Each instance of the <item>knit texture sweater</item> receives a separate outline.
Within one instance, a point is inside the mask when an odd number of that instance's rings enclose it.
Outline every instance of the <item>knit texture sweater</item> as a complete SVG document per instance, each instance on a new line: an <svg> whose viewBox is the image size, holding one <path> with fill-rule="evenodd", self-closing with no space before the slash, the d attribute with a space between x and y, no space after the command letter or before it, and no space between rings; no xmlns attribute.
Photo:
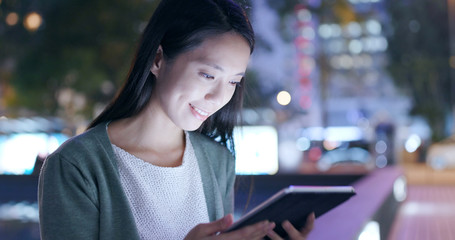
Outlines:
<svg viewBox="0 0 455 240"><path fill-rule="evenodd" d="M67 141L46 159L41 171L38 188L38 197L40 220L40 231L42 240L55 239L72 239L76 240L103 239L140 239L130 206L122 188L115 154L113 150L106 131L107 123L103 123ZM190 137L197 159L205 196L209 220L213 221L233 212L233 189L235 178L235 164L232 154L224 147L205 136L194 132L190 132Z"/></svg>
<svg viewBox="0 0 455 240"><path fill-rule="evenodd" d="M113 148L118 158L118 164L121 182L125 193L130 204L136 225L141 239L164 239L183 239L190 230L198 224L208 222L208 215L201 177L196 157L190 140L187 133L185 148L181 165L176 167L162 167L151 164L137 157L114 145Z"/></svg>

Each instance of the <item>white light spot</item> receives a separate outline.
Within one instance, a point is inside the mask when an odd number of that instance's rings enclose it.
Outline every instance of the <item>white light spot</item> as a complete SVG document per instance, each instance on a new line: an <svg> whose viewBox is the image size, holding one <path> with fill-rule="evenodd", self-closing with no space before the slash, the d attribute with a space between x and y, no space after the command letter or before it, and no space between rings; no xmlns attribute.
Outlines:
<svg viewBox="0 0 455 240"><path fill-rule="evenodd" d="M386 152L387 148L387 145L385 141L381 140L377 142L375 146L375 149L378 154L382 154Z"/></svg>
<svg viewBox="0 0 455 240"><path fill-rule="evenodd" d="M368 20L365 24L365 26L367 30L367 32L373 35L377 35L381 34L382 28L379 22L375 20Z"/></svg>
<svg viewBox="0 0 455 240"><path fill-rule="evenodd" d="M359 235L358 240L380 240L380 227L378 222L374 221L369 221L365 226L362 231Z"/></svg>
<svg viewBox="0 0 455 240"><path fill-rule="evenodd" d="M412 153L416 151L421 145L421 139L418 135L414 134L413 134L406 140L405 144L405 148L407 152Z"/></svg>
<svg viewBox="0 0 455 240"><path fill-rule="evenodd" d="M305 137L302 137L298 139L296 143L297 147L297 149L301 151L305 151L309 149L311 145L311 143L309 139Z"/></svg>
<svg viewBox="0 0 455 240"><path fill-rule="evenodd" d="M282 91L278 93L276 99L277 97L277 101L279 104L284 106L289 104L291 101L291 94L290 96L289 92L285 91Z"/></svg>

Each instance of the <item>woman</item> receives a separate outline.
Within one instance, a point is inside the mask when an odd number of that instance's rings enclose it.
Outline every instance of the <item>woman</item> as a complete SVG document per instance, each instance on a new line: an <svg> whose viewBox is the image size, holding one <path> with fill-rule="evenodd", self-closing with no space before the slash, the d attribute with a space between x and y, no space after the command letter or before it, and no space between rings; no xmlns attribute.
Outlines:
<svg viewBox="0 0 455 240"><path fill-rule="evenodd" d="M45 161L39 183L39 200L41 235L42 239L218 239L260 239L268 235L271 239L280 239L273 231L275 224L265 221L231 232L223 233L233 223L233 189L235 174L232 133L242 102L243 78L254 44L254 33L243 10L229 0L162 0L145 30L141 42L126 83L112 103L90 124L88 131L67 141ZM310 217L308 226L300 232L287 223L285 228L293 239L303 239L311 228L314 219Z"/></svg>

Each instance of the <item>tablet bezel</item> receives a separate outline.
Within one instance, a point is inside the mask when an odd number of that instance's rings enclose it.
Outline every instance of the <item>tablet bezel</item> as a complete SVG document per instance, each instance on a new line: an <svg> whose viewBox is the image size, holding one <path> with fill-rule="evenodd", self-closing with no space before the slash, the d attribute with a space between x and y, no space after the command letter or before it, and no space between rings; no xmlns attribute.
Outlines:
<svg viewBox="0 0 455 240"><path fill-rule="evenodd" d="M291 221L298 229L304 225L302 221L306 220L306 216L311 212L315 212L315 216L318 217L329 211L347 200L356 194L355 189L351 186L300 186L292 185L281 190L253 209L236 221L227 231L232 231L240 228L245 225L249 225L262 220L260 219L254 219L256 214L267 215L267 211L270 208L277 208L272 206L276 203L280 205L280 201L292 201L288 199L291 195L294 199L299 198L303 201L309 201L311 205L318 204L317 199L325 200L326 205L318 205L316 210L307 209L295 209L302 211L302 216L298 223ZM276 232L283 237L285 237L285 233L281 226L281 222L275 220L283 218L281 216L276 219L263 217L263 220L273 221L278 225L275 229ZM301 208L303 206L297 206Z"/></svg>

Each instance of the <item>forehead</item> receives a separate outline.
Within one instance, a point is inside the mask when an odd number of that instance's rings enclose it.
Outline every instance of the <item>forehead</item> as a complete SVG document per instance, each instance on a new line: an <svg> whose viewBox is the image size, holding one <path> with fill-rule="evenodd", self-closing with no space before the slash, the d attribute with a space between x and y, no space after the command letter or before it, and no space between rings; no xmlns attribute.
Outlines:
<svg viewBox="0 0 455 240"><path fill-rule="evenodd" d="M230 69L244 70L248 64L250 56L250 47L247 41L240 34L228 32L226 33L210 37L206 39L196 48L186 53L184 57L187 61L196 62L218 67Z"/></svg>

